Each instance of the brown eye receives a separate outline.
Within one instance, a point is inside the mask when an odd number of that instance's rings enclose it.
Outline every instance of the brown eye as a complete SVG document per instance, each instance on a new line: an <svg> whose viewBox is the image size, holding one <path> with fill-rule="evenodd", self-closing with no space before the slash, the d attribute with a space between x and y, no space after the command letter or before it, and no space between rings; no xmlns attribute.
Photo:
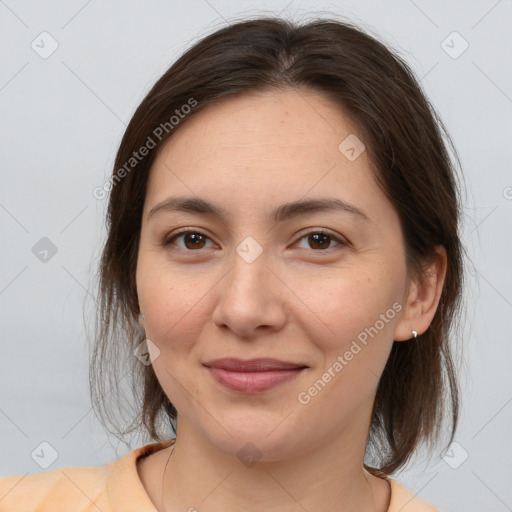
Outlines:
<svg viewBox="0 0 512 512"><path fill-rule="evenodd" d="M185 233L184 236L183 241L184 239L184 245L189 249L194 249L201 248L203 247L205 242L205 238L203 235L195 233Z"/></svg>
<svg viewBox="0 0 512 512"><path fill-rule="evenodd" d="M180 249L194 251L192 250L202 249L205 247L206 241L210 239L205 235L201 233L189 230L176 233L170 237L167 238L163 243L164 247L175 245ZM179 239L183 239L183 245L175 244L174 242Z"/></svg>
<svg viewBox="0 0 512 512"><path fill-rule="evenodd" d="M310 245L313 249L325 249L329 247L331 239L331 237L322 233L318 233L316 234L312 234L308 236L308 240Z"/></svg>
<svg viewBox="0 0 512 512"><path fill-rule="evenodd" d="M301 237L300 241L307 239L307 245L309 246L304 248L312 249L316 251L325 251L334 247L330 247L332 242L335 242L336 245L347 245L343 240L337 237L322 231L315 231L305 235L306 236Z"/></svg>

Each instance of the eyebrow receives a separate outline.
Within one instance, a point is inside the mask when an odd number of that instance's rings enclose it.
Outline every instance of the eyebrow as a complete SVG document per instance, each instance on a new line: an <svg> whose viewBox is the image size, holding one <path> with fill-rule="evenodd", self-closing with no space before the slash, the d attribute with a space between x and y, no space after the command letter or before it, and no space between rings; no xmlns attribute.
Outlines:
<svg viewBox="0 0 512 512"><path fill-rule="evenodd" d="M348 213L368 222L371 221L365 212L353 205L347 202L337 198L326 197L295 201L283 204L270 212L269 217L272 221L278 223L312 213L331 211L340 211ZM227 211L220 206L198 197L170 197L155 205L148 214L148 219L159 213L167 212L182 211L187 213L209 215L218 218L225 223L228 216Z"/></svg>

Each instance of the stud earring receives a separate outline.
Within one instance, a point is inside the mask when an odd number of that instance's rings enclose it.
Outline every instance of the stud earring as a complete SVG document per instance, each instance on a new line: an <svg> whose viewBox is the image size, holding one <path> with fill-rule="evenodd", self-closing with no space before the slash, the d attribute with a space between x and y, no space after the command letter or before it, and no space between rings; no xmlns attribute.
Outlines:
<svg viewBox="0 0 512 512"><path fill-rule="evenodd" d="M413 334L415 341L418 337L418 334L416 330L412 330L412 334Z"/></svg>

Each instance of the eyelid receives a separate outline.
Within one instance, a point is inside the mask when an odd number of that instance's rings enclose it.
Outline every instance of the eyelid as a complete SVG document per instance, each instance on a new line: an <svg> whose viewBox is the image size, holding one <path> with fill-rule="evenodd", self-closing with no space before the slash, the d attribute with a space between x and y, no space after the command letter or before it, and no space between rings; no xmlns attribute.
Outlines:
<svg viewBox="0 0 512 512"><path fill-rule="evenodd" d="M328 229L319 227L318 228L310 227L299 232L295 241L292 245L294 245L311 234L323 234L328 236L338 244L334 247L341 246L350 246L351 244L349 240L335 232ZM174 240L189 232L196 234L200 234L210 241L214 243L210 236L197 228L189 227L176 230L165 236L161 244L164 248L172 244ZM316 250L310 249L308 250L317 253L328 252L335 248ZM181 249L187 252L200 252L200 249L194 250L184 249L180 247L174 247L177 249Z"/></svg>
<svg viewBox="0 0 512 512"><path fill-rule="evenodd" d="M328 235L332 239L336 241L341 245L350 245L350 242L346 238L339 234L326 228L322 228L320 227L316 228L306 228L300 232L299 232L297 240L294 244L298 242L307 236L311 234L321 234ZM314 252L326 252L329 250L318 250Z"/></svg>
<svg viewBox="0 0 512 512"><path fill-rule="evenodd" d="M161 244L159 244L165 247L172 244L174 240L185 234L189 232L201 235L209 240L213 242L210 236L205 233L197 228L189 227L185 227L172 232L165 236ZM197 252L191 250L183 249L184 250L188 252ZM182 249L179 247L175 247L178 249Z"/></svg>

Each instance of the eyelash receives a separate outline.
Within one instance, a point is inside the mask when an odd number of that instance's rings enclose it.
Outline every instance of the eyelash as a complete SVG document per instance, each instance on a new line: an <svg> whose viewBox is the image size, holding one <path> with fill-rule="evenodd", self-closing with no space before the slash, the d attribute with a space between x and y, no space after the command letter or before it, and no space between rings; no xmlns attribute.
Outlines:
<svg viewBox="0 0 512 512"><path fill-rule="evenodd" d="M331 251L333 249L338 246L348 246L349 242L345 239L341 238L322 228L309 231L302 235L296 242L299 242L311 235L318 234L326 235L333 241L337 242L337 246L325 249L312 249L310 250L318 253ZM175 240L185 234L197 234L202 236L209 240L211 239L208 236L193 228L184 228L176 232L169 236L166 236L161 244L164 247L170 250L176 249L170 247ZM193 250L177 247L177 249L192 253L193 252L198 252L202 249Z"/></svg>

